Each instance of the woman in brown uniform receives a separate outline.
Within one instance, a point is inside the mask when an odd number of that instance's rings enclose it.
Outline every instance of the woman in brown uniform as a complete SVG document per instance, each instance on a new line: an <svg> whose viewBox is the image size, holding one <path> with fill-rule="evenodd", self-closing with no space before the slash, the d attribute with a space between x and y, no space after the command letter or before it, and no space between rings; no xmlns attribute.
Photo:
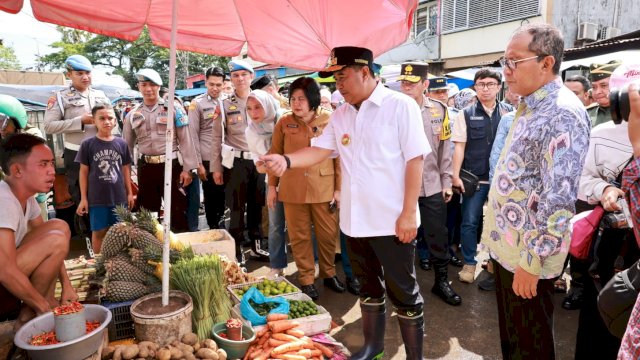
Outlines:
<svg viewBox="0 0 640 360"><path fill-rule="evenodd" d="M276 198L284 203L285 215L293 256L297 266L302 291L314 300L320 297L314 284L314 258L311 231L314 226L317 241L320 275L324 280L324 285L337 292L344 292L344 286L336 276L334 256L338 237L338 222L336 210L339 201L340 185L340 166L338 158L326 160L307 169L292 169L279 178L274 176L269 177L268 202L275 202ZM320 88L313 78L303 77L294 81L289 88L291 112L285 113L275 127L270 153L285 154L313 145L314 139L320 135L330 119L330 112L320 107ZM279 184L279 194L276 190Z"/></svg>

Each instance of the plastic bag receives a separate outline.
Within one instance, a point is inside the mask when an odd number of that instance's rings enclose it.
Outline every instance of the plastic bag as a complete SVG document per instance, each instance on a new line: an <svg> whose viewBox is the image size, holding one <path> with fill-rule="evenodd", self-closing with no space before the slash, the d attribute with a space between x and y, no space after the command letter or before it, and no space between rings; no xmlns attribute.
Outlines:
<svg viewBox="0 0 640 360"><path fill-rule="evenodd" d="M266 316L262 316L257 313L250 304L248 300L253 300L256 304L272 303L276 303L279 305L268 313L275 313L288 314L290 309L289 301L281 297L269 298L266 297L254 287L251 287L242 297L240 304L241 316L251 322L252 326L263 325L267 323Z"/></svg>

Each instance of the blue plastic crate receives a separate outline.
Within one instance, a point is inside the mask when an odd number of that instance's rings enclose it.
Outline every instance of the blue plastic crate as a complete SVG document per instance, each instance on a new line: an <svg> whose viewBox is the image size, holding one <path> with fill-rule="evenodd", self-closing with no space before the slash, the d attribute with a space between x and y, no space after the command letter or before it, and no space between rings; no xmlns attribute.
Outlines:
<svg viewBox="0 0 640 360"><path fill-rule="evenodd" d="M123 302L111 302L105 301L100 304L110 310L112 314L112 320L108 327L108 331L109 341L113 341L135 337L134 324L130 311L130 308L134 301L135 300Z"/></svg>

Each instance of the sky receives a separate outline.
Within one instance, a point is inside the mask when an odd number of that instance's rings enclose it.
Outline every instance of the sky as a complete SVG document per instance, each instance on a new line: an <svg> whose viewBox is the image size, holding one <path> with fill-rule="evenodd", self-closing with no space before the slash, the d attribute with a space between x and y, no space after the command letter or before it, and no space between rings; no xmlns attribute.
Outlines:
<svg viewBox="0 0 640 360"><path fill-rule="evenodd" d="M36 60L37 55L44 55L56 51L48 45L54 42L60 40L60 35L56 29L56 25L39 21L33 16L29 0L24 2L23 9L17 14L9 14L0 10L0 38L4 40L4 45L12 47L23 69L30 70L35 70ZM105 84L124 87L129 87L127 83L119 76L109 76L107 73L109 69L104 69L96 68L93 72L93 84Z"/></svg>

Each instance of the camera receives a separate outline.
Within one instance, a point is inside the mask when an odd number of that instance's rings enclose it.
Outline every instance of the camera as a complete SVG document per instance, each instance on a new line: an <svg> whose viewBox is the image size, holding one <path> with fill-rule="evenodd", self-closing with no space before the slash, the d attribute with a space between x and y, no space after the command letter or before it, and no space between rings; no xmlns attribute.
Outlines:
<svg viewBox="0 0 640 360"><path fill-rule="evenodd" d="M619 198L617 203L622 209L622 211L611 212L604 215L603 220L604 224L606 228L621 229L629 229L634 226L630 220L630 214L628 206L624 198Z"/></svg>
<svg viewBox="0 0 640 360"><path fill-rule="evenodd" d="M611 118L615 124L620 124L623 120L628 121L630 111L630 107L628 89L628 85L620 89L612 89L609 94ZM640 93L640 89L636 90ZM637 81L636 83L640 85Z"/></svg>

